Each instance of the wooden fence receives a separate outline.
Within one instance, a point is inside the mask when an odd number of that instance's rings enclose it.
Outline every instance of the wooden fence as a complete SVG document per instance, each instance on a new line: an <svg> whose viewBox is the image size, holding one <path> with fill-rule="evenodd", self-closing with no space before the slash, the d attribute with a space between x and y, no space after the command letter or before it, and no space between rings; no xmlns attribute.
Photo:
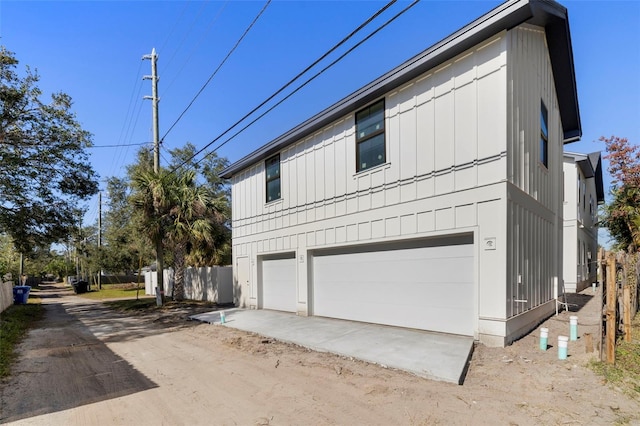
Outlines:
<svg viewBox="0 0 640 426"><path fill-rule="evenodd" d="M2 312L6 309L13 304L13 281L5 281L0 283L0 312Z"/></svg>
<svg viewBox="0 0 640 426"><path fill-rule="evenodd" d="M609 363L615 363L615 347L618 336L622 336L625 341L631 341L631 323L637 312L640 295L640 253L608 252L600 250L598 262L601 267L603 288L602 295L603 314L601 348L601 359Z"/></svg>

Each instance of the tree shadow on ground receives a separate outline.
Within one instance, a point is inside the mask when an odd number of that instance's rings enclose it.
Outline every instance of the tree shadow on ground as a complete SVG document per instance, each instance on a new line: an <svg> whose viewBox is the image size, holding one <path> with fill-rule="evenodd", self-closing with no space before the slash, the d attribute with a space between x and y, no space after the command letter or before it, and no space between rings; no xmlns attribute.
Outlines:
<svg viewBox="0 0 640 426"><path fill-rule="evenodd" d="M157 387L155 383L142 374L124 359L112 351L100 337L100 324L110 324L113 328L125 325L111 322L117 318L107 316L108 310L100 309L101 304L82 304L68 303L71 298L62 297L54 301L55 295L51 293L46 296L52 300L44 304L45 316L37 328L32 330L19 348L18 362L12 367L13 375L1 384L1 398L0 423L9 422L55 412L128 395ZM94 319L97 324L90 324Z"/></svg>

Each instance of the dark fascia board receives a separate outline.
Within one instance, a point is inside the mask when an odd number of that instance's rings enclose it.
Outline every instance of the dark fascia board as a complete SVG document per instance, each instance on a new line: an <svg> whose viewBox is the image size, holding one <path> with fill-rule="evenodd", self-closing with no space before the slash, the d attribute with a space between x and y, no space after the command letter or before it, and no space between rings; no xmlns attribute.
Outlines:
<svg viewBox="0 0 640 426"><path fill-rule="evenodd" d="M575 161L582 172L583 176L587 179L592 178L595 176L595 172L592 168L591 163L587 158L581 160Z"/></svg>
<svg viewBox="0 0 640 426"><path fill-rule="evenodd" d="M601 152L598 151L588 154L588 156L591 166L594 171L594 175L596 186L596 192L598 204L603 204L605 200L602 166Z"/></svg>
<svg viewBox="0 0 640 426"><path fill-rule="evenodd" d="M404 84L504 30L508 30L524 23L529 23L546 28L549 50L564 133L564 143L572 142L580 138L581 130L575 77L567 11L564 7L554 1L542 0L511 0L504 3L370 83L329 107L282 135L224 169L220 175L224 178L229 178L238 172L281 151L285 147L310 135L342 117L351 113Z"/></svg>
<svg viewBox="0 0 640 426"><path fill-rule="evenodd" d="M585 178L588 179L592 178L595 180L596 192L596 196L598 204L604 203L605 199L602 167L601 152L597 151L589 154L584 154L568 152L564 153L565 157L570 157L575 162L582 172Z"/></svg>

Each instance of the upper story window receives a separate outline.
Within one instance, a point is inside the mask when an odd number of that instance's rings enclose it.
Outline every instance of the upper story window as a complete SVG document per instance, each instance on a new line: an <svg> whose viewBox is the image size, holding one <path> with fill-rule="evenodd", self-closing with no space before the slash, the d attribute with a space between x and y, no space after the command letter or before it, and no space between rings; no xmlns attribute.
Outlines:
<svg viewBox="0 0 640 426"><path fill-rule="evenodd" d="M266 201L269 202L277 200L281 198L281 190L280 159L280 155L278 154L270 158L265 161L266 179Z"/></svg>
<svg viewBox="0 0 640 426"><path fill-rule="evenodd" d="M541 102L540 125L541 129L540 134L540 162L546 167L548 167L548 114L547 109L543 102Z"/></svg>
<svg viewBox="0 0 640 426"><path fill-rule="evenodd" d="M385 110L384 99L371 105L356 113L356 171L359 172L384 163L386 162L385 138Z"/></svg>

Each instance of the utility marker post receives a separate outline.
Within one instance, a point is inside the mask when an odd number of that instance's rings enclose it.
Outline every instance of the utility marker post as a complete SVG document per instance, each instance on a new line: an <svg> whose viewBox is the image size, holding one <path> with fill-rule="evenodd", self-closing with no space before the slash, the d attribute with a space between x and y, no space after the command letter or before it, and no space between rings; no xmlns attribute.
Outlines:
<svg viewBox="0 0 640 426"><path fill-rule="evenodd" d="M151 54L142 56L143 60L151 59L151 64L152 76L143 76L143 80L152 80L152 97L144 96L144 99L152 99L153 138L154 136L154 173L159 174L160 153L158 106L159 100L157 86L158 86L157 63L158 56L154 47ZM160 236L156 242L156 269L157 281L156 294L158 306L161 306L163 302L164 289L163 280L163 252L162 239Z"/></svg>

